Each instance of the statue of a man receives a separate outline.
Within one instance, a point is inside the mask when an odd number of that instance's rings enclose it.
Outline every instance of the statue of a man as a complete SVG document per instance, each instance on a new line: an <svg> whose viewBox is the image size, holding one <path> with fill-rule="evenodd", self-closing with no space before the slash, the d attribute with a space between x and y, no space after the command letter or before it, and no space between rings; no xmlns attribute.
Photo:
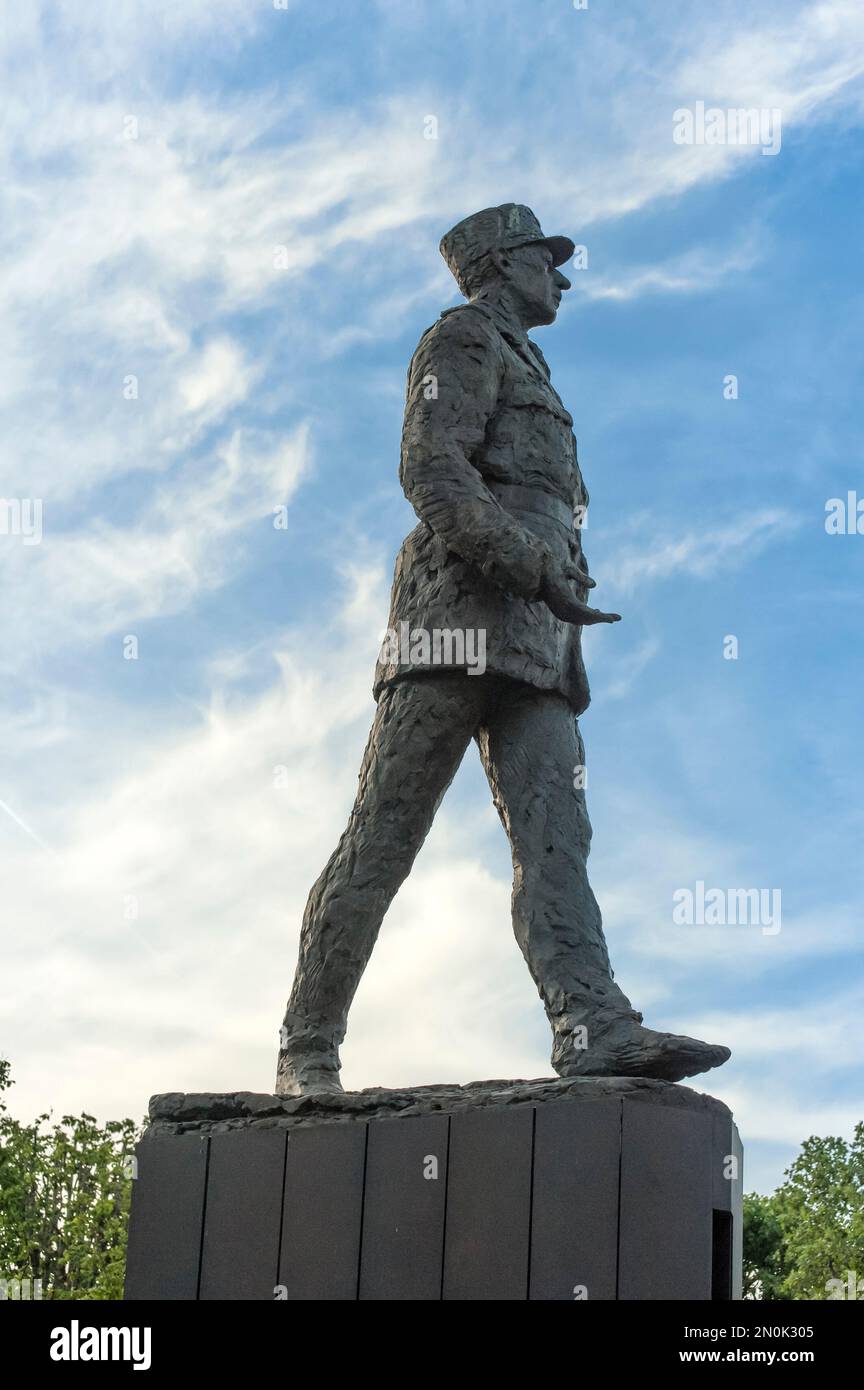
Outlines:
<svg viewBox="0 0 864 1390"><path fill-rule="evenodd" d="M357 799L337 849L310 893L304 917L297 970L281 1033L276 1092L285 1095L340 1089L338 1048L346 1032L348 1011L388 907L410 870L471 739L475 740L514 859L512 913L515 935L544 1004L553 1033L552 1066L560 1076L642 1076L675 1081L719 1065L730 1056L727 1048L647 1029L612 975L599 911L586 871L591 833L584 794L584 751L577 721L591 699L581 652L581 626L619 619L585 605L591 587L580 539L588 497L578 464L571 417L551 384L547 363L526 330L553 322L569 282L557 268L572 256L575 244L564 236L545 237L530 208L510 203L476 213L445 234L440 249L468 302L445 312L423 335L410 365L401 452L400 481L420 520L397 556L388 632L375 675L376 713L360 772Z"/></svg>

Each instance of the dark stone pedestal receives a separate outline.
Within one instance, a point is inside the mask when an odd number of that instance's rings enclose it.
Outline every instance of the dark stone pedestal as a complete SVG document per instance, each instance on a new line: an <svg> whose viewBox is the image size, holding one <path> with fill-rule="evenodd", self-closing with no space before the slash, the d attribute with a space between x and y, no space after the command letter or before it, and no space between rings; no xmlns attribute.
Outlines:
<svg viewBox="0 0 864 1390"><path fill-rule="evenodd" d="M151 1101L151 1124L139 1147L131 1216L126 1299L451 1300L704 1300L741 1298L741 1144L728 1107L685 1086L645 1080L585 1079L489 1082L289 1100L267 1095L161 1095Z"/></svg>

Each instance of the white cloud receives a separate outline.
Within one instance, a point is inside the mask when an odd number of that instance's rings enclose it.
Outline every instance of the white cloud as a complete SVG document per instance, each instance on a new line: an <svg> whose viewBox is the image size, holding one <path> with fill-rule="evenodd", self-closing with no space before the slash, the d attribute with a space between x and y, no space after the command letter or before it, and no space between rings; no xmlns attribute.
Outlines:
<svg viewBox="0 0 864 1390"><path fill-rule="evenodd" d="M861 92L855 85L864 74L864 12L857 0L825 0L792 8L785 4L761 14L753 24L753 11L747 6L747 20L730 22L718 11L700 46L683 60L677 73L680 90L719 105L780 108L785 122L801 122L830 107L835 98L846 92L853 101L860 102Z"/></svg>
<svg viewBox="0 0 864 1390"><path fill-rule="evenodd" d="M665 540L646 546L621 545L602 566L597 566L597 572L624 592L631 592L647 583L661 581L675 574L686 574L704 578L726 567L743 565L776 539L789 537L803 522L781 508L753 509L721 526L713 524L702 532L690 531L675 539Z"/></svg>
<svg viewBox="0 0 864 1390"><path fill-rule="evenodd" d="M591 272L584 276L575 276L576 286L589 299L628 301L652 292L669 293L700 293L710 291L730 274L750 270L764 253L757 246L755 237L751 237L729 251L700 247L657 265L637 268L613 279Z"/></svg>
<svg viewBox="0 0 864 1390"><path fill-rule="evenodd" d="M732 1110L745 1144L745 1190L751 1190L753 1184L747 1180L748 1146L788 1145L790 1161L805 1139L812 1136L838 1135L851 1140L856 1125L862 1118L860 1104L825 1099L817 1087L809 1088L788 1068L785 1082L779 1079L776 1069L772 1065L770 1079L755 1075L752 1081L733 1083L722 1081L720 1072L710 1090ZM776 1171L767 1190L771 1190L780 1180Z"/></svg>
<svg viewBox="0 0 864 1390"><path fill-rule="evenodd" d="M250 373L241 348L228 338L222 337L208 343L195 362L191 363L178 382L178 389L184 410L209 424L233 406L244 399L249 389Z"/></svg>
<svg viewBox="0 0 864 1390"><path fill-rule="evenodd" d="M798 91L806 68L806 96L791 108L795 119L806 119L855 83L860 12L840 0L801 12L797 26L738 20L731 29L693 27L689 53L672 50L652 88L638 71L604 111L576 166L550 160L538 131L515 118L507 129L489 129L483 113L440 93L398 91L355 112L349 128L335 115L324 116L311 74L284 88L228 98L200 93L168 97L140 78L157 54L194 34L206 42L228 34L238 43L265 24L292 24L291 12L249 15L248 5L200 2L183 7L140 5L35 5L12 25L9 60L17 79L10 88L3 150L8 166L0 300L0 323L13 349L3 387L11 448L0 484L6 495L72 496L124 471L163 468L185 438L181 424L189 392L203 389L202 369L225 412L241 404L269 370L275 345L266 333L251 359L247 344L226 348L226 316L244 307L296 308L297 285L329 259L328 277L356 279L364 247L389 243L390 280L380 308L381 276L373 269L369 321L345 325L341 295L298 335L298 356L310 340L322 355L397 325L418 300L417 269L426 283L440 273L427 233L477 203L507 195L531 145L530 191L546 215L589 226L727 173L739 152L717 147L678 149L670 141L668 103L706 90L731 93L737 72L744 97L763 86L772 101ZM585 279L586 293L625 300L654 289L690 293L748 267L756 251L748 244L721 254L703 247L679 252L660 265ZM86 78L78 86L71 54L100 54L100 42L114 55L99 102ZM52 120L33 121L29 98L34 71L52 73ZM128 372L141 378L140 417L132 431L120 385ZM446 110L448 135L435 142L422 139L422 110ZM49 19L64 32L63 56L39 48L43 21ZM227 392L231 350L245 354ZM136 80L121 82L118 44ZM289 112L296 118L291 142L280 135ZM38 197L32 196L34 168L46 169ZM615 27L607 36L612 54L623 42ZM285 247L285 268L274 265L275 247ZM128 138L128 116L138 120L137 138Z"/></svg>
<svg viewBox="0 0 864 1390"><path fill-rule="evenodd" d="M611 699L623 699L628 695L641 674L659 652L660 648L660 641L652 636L638 643L636 647L622 653L616 653L613 659L604 661L606 679L604 683L605 697Z"/></svg>
<svg viewBox="0 0 864 1390"><path fill-rule="evenodd" d="M721 1037L733 1037L737 1059L759 1063L777 1058L810 1077L857 1068L860 1064L855 1039L864 996L860 988L842 989L827 999L807 1000L806 1007L765 1007L756 1014L718 1011L712 1015L707 1025Z"/></svg>
<svg viewBox="0 0 864 1390"><path fill-rule="evenodd" d="M272 524L274 508L289 501L310 460L308 431L303 425L287 437L260 431L239 429L218 449L206 473L197 467L163 482L132 525L120 526L101 518L67 531L56 529L50 505L45 510L45 532L40 546L26 547L15 537L6 537L0 551L0 568L8 603L5 628L7 640L0 658L7 669L21 669L54 656L65 646L93 643L111 634L134 633L136 624L178 613L202 593L224 582L239 561L247 528L253 523ZM33 612L40 614L38 625L32 623Z"/></svg>

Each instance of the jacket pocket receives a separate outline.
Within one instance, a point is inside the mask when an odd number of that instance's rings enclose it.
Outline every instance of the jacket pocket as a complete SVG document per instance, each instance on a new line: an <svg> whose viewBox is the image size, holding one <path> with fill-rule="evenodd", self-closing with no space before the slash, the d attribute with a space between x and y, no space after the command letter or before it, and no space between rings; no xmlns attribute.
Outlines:
<svg viewBox="0 0 864 1390"><path fill-rule="evenodd" d="M511 390L507 393L506 404L518 408L536 408L545 410L568 427L572 427L573 421L572 417L551 389L546 387L538 380L523 378L513 382Z"/></svg>

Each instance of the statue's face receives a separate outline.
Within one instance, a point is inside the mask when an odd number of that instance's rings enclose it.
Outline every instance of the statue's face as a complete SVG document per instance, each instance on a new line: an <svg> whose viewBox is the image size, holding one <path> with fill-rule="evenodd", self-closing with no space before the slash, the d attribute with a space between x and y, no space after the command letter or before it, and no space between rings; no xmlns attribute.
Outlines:
<svg viewBox="0 0 864 1390"><path fill-rule="evenodd" d="M563 292L571 287L571 283L553 264L552 254L546 246L536 243L502 254L500 266L502 274L507 282L511 297L518 307L525 326L529 328L554 322L557 314Z"/></svg>

